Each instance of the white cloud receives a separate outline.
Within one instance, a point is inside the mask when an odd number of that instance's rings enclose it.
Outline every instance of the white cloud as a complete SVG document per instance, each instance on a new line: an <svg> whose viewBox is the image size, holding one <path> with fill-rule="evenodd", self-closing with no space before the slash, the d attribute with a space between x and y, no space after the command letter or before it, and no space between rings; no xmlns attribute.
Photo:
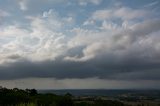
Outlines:
<svg viewBox="0 0 160 106"><path fill-rule="evenodd" d="M138 10L134 9L133 9L125 7L122 7L114 9L109 9L99 10L95 11L92 16L91 19L96 20L104 20L109 19L107 20L112 19L116 19L118 18L124 20L130 20L138 18L144 18L147 14L148 12L144 10L136 9Z"/></svg>
<svg viewBox="0 0 160 106"><path fill-rule="evenodd" d="M18 4L19 4L21 10L25 11L28 10L27 3L28 5L29 0L18 0Z"/></svg>
<svg viewBox="0 0 160 106"><path fill-rule="evenodd" d="M89 25L94 25L95 21L94 23L94 20L88 20L83 23L84 26Z"/></svg>
<svg viewBox="0 0 160 106"><path fill-rule="evenodd" d="M95 20L103 20L108 19L113 17L113 12L110 10L98 10L94 12L91 18L93 18Z"/></svg>
<svg viewBox="0 0 160 106"><path fill-rule="evenodd" d="M109 30L113 30L117 28L117 24L115 24L111 22L103 21L102 25L102 29L105 28L103 29Z"/></svg>
<svg viewBox="0 0 160 106"><path fill-rule="evenodd" d="M74 21L73 17L68 15L65 17L61 17L55 10L51 9L48 11L43 12L42 16L30 16L26 17L28 24L28 28L23 28L17 25L11 25L5 26L0 29L0 64L1 66L5 65L10 62L15 62L16 64L20 64L17 62L24 60L28 60L34 63L38 63L46 61L51 61L56 63L53 67L47 70L41 72L45 73L44 77L49 76L48 73L57 74L60 78L72 77L77 74L69 75L62 75L62 71L58 72L65 69L59 65L66 66L69 70L75 70L83 74L82 76L78 74L77 77L92 77L96 76L104 78L108 78L108 70L104 73L100 74L99 70L103 71L113 66L120 68L116 70L120 70L121 66L136 65L148 66L148 63L156 64L160 64L160 59L159 55L160 51L160 42L159 44L160 37L158 36L160 33L160 20L158 19L146 17L147 12L141 9L133 9L125 7L119 7L114 9L110 9L98 10L93 13L91 17L83 23L84 26L77 28L73 25ZM70 63L74 63L80 65L79 63L88 63L82 68L78 67L70 69ZM38 70L33 69L35 72L38 77L43 75L36 73ZM13 75L12 78L21 78L21 76ZM92 70L96 70L96 74L92 74ZM58 58L61 63L57 63L56 58ZM21 71L21 75L25 75L23 74L26 70ZM70 30L69 25L75 28ZM56 67L57 71L51 71ZM113 73L119 73L112 69ZM19 68L15 67L18 71L16 72L19 73ZM85 72L90 74L92 75L86 75ZM25 77L31 76L27 74ZM72 50L76 48L76 51ZM50 65L45 65L46 67ZM138 17L138 21L136 20Z"/></svg>
<svg viewBox="0 0 160 106"><path fill-rule="evenodd" d="M79 4L80 5L85 6L89 3L96 5L98 5L103 1L101 0L78 0Z"/></svg>
<svg viewBox="0 0 160 106"><path fill-rule="evenodd" d="M45 12L44 11L43 16L33 17L28 17L26 18L30 20L30 25L28 29L24 29L20 27L15 25L11 25L3 28L1 28L0 33L1 36L3 41L1 44L1 56L4 55L3 58L0 63L2 63L6 60L7 61L11 60L8 58L6 58L12 54L17 54L21 56L22 58L26 58L31 60L34 61L42 61L48 59L54 60L55 58L56 57L62 54L67 50L66 45L66 36L62 33L61 32L61 28L65 27L67 24L65 23L69 23L73 20L72 19L71 17L67 18L60 18L57 13L56 13L51 10L47 11L49 12ZM45 18L44 16L45 13Z"/></svg>
<svg viewBox="0 0 160 106"><path fill-rule="evenodd" d="M17 0L17 2L19 6L19 8L23 11L25 11L29 9L29 8L33 8L30 6L28 6L32 3L38 4L36 3L42 4L51 3L55 4L56 2L56 4L66 2L66 0L33 0L35 1L29 0Z"/></svg>
<svg viewBox="0 0 160 106"><path fill-rule="evenodd" d="M160 2L159 1L155 1L153 2L152 2L148 4L147 4L143 7L151 7L156 5Z"/></svg>
<svg viewBox="0 0 160 106"><path fill-rule="evenodd" d="M69 31L68 33L75 36L68 36L63 32L68 31L67 26L74 22L73 17L60 17L58 13L52 9L48 11L43 12L42 16L32 17L25 17L30 20L28 29L24 29L20 27L15 25L11 25L7 27L1 28L0 33L2 42L0 43L1 49L1 56L4 59L1 59L2 63L6 60L10 60L11 53L14 55L18 55L24 58L31 59L29 60L35 61L54 60L59 56L63 55L65 60L76 61L86 61L97 58L97 57L106 55L107 56L112 56L118 59L125 56L131 53L132 49L143 50L136 47L135 43L139 44L139 47L143 45L145 49L149 47L145 47L145 43L147 43L148 39L153 40L153 35L147 38L143 37L159 30L159 19L149 21L139 22L131 22L136 18L136 15L142 14L138 17L144 17L143 12L144 14L147 12L140 10L134 10L129 8L121 7L122 8L111 10L113 9L105 10L99 10L95 11L90 19L83 24L86 25L92 24L96 25L94 22L97 20L102 20L102 25L96 29L91 29L75 28ZM84 47L81 51L82 55L80 56L76 54L72 56L66 55L69 49L78 47L83 45ZM117 17L124 20L121 26L113 22L107 20L112 18ZM150 42L150 45L158 45L157 41L154 44ZM158 50L152 49L156 52L160 52ZM143 39L143 43L142 43L141 39ZM139 51L142 52L144 51Z"/></svg>
<svg viewBox="0 0 160 106"><path fill-rule="evenodd" d="M139 55L135 55L135 58L140 59L144 57L143 55L145 51L146 55L145 55L149 60L147 61L153 60L149 57L152 56L156 56L160 59L157 55L153 54L155 53L159 53L160 51L157 51L157 49L152 48L157 46L154 45L159 45L159 43L157 42L153 42L153 38L155 38L159 39L159 37L155 35L157 35L159 31L160 25L160 20L158 19L153 19L147 21L135 23L130 25L129 27L125 25L125 28L121 27L117 27L115 23L115 26L114 23L108 24L107 24L104 20L102 28L104 29L98 30L89 30L78 28L79 29L74 29L73 32L77 35L71 39L68 43L70 47L82 46L85 45L85 47L82 51L83 56L79 56L77 55L70 57L68 56L64 59L72 61L87 61L91 59L94 59L100 56L104 56L104 57L108 58L112 57L112 59L115 58L115 60L121 59L120 60L120 61L124 60L130 55L134 55L133 51L134 52L136 52L140 53ZM153 36L152 34L153 32L158 32Z"/></svg>

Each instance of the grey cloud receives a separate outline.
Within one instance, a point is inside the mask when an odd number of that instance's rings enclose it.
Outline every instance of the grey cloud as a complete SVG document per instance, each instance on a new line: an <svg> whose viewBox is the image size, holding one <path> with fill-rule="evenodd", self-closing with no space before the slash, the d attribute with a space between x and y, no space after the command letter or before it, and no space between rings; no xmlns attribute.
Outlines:
<svg viewBox="0 0 160 106"><path fill-rule="evenodd" d="M144 17L150 13L142 9L134 9L126 7L122 7L118 8L115 9L115 7L111 9L108 9L98 10L93 13L91 19L96 20L110 20L117 19L126 20L139 19L143 17Z"/></svg>
<svg viewBox="0 0 160 106"><path fill-rule="evenodd" d="M21 56L17 54L13 54L13 55L8 56L8 59L14 59L15 60L21 58Z"/></svg>
<svg viewBox="0 0 160 106"><path fill-rule="evenodd" d="M9 13L5 11L0 9L0 19L3 17L11 16L10 15Z"/></svg>
<svg viewBox="0 0 160 106"><path fill-rule="evenodd" d="M119 73L115 75L112 76L112 78L116 79L127 80L125 79L130 80L137 80L141 79L146 80L159 80L160 79L159 76L160 75L159 68L155 69L154 68L152 69L148 68L150 69L144 68L146 69L142 69L134 71L133 70L130 72L123 73Z"/></svg>
<svg viewBox="0 0 160 106"><path fill-rule="evenodd" d="M149 79L160 80L159 76L160 74L159 70L160 68L160 63L150 63L144 62L142 59L141 61L137 60L131 60L131 59L125 62L124 60L117 62L114 57L108 56L107 57L103 56L104 57L94 59L84 62L65 61L60 59L60 58L55 61L34 62L33 62L25 60L16 62L3 66L0 67L0 78L1 80L12 79L17 79L33 77L42 78L55 78L59 79L72 78L83 78L96 77L104 79L119 79L124 80L145 79Z"/></svg>
<svg viewBox="0 0 160 106"><path fill-rule="evenodd" d="M9 48L9 53L2 49L1 55L1 59L5 60L0 63L0 80L28 78L30 77L47 78L55 78L59 79L72 78L82 78L97 77L103 79L119 79L126 80L145 79L145 80L149 79L160 80L160 55L160 45L159 41L160 21L159 19L147 19L150 21L136 22L139 23L130 26L124 29L123 28L106 30L107 29L90 30L88 29L76 28L69 32L76 35L67 37L64 33L57 33L56 30L62 29L61 25L65 24L59 16L54 17L55 14L49 11L50 12L45 12L45 18L32 17L31 26L31 32L18 28L12 26L11 28L5 30L6 32L1 31L2 35L9 36L14 34L17 39L7 45L2 45L4 49ZM134 16L128 19L133 19L139 14L144 11L139 12L136 9ZM104 14L108 10L104 11L99 11L98 13L101 19ZM132 9L124 8L123 12L125 15L128 11L131 13ZM119 12L118 17L124 18ZM105 20L108 16L104 16ZM19 38L22 34L24 36ZM52 18L46 18L50 16Z"/></svg>
<svg viewBox="0 0 160 106"><path fill-rule="evenodd" d="M160 80L160 59L159 55L160 51L154 47L159 45L158 40L153 42L154 38L159 39L160 38L153 33L159 32L159 20L155 21L147 22L134 26L132 30L124 31L129 35L122 35L125 33L120 33L120 35L115 35L110 37L105 36L97 33L90 32L88 36L80 37L72 40L76 42L81 45L71 45L74 47L67 48L66 52L59 55L54 60L32 61L29 58L28 60L17 55L11 55L7 58L14 60L19 59L15 62L5 63L0 65L0 80L11 79L16 79L33 77L44 78L55 78L59 79L70 78L82 78L97 77L103 79L117 79L130 80L141 79L145 80L149 79ZM81 58L85 57L86 56L95 55L91 58L81 61ZM128 39L132 39L132 36L137 38L133 40L129 44L127 43ZM72 60L65 59L67 56L72 58ZM123 36L129 37L123 41ZM77 61L73 61L75 56L76 56ZM144 34L145 29L148 30ZM115 39L116 36L118 36L118 38ZM149 38L150 42L147 42ZM139 42L142 40L144 42ZM148 36L146 39L146 35ZM102 33L105 34L107 33Z"/></svg>
<svg viewBox="0 0 160 106"><path fill-rule="evenodd" d="M38 63L27 61L21 61L17 62L8 64L10 65L5 66L1 66L0 71L0 78L3 79L15 79L19 78L36 77L47 77L64 78L85 77L92 76L94 75L90 75L95 72L86 71L88 70L90 66L85 65L85 63L68 62L56 61L57 62L53 61L39 62ZM83 72L81 71L84 70Z"/></svg>
<svg viewBox="0 0 160 106"><path fill-rule="evenodd" d="M133 32L132 30L131 35L133 35L139 37L147 35L160 30L160 20L158 19L154 19L152 20L146 21L142 23L139 23L133 26Z"/></svg>

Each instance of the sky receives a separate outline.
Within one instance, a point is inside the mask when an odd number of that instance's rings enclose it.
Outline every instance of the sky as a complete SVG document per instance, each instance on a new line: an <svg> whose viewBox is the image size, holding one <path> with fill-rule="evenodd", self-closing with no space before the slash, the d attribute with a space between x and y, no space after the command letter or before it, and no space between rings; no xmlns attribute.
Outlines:
<svg viewBox="0 0 160 106"><path fill-rule="evenodd" d="M47 89L160 89L160 11L160 0L0 0L0 85L5 87L12 88L16 87L24 89L26 88Z"/></svg>

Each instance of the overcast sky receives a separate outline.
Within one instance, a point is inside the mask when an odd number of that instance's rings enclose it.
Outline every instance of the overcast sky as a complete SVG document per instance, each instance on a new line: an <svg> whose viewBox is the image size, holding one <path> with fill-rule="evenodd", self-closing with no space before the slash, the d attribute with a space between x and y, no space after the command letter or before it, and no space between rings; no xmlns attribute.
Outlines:
<svg viewBox="0 0 160 106"><path fill-rule="evenodd" d="M81 88L86 89L88 88L119 89L127 88L132 89L160 89L160 11L160 0L0 0L0 85L11 88L15 87L24 88L51 89L79 89Z"/></svg>

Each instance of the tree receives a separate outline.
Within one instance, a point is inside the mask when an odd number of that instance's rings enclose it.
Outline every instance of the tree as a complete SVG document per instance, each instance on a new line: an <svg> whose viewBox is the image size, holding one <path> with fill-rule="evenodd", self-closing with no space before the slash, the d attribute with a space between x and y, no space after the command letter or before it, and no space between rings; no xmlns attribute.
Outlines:
<svg viewBox="0 0 160 106"><path fill-rule="evenodd" d="M29 95L33 96L38 94L36 89L26 89L26 91Z"/></svg>

